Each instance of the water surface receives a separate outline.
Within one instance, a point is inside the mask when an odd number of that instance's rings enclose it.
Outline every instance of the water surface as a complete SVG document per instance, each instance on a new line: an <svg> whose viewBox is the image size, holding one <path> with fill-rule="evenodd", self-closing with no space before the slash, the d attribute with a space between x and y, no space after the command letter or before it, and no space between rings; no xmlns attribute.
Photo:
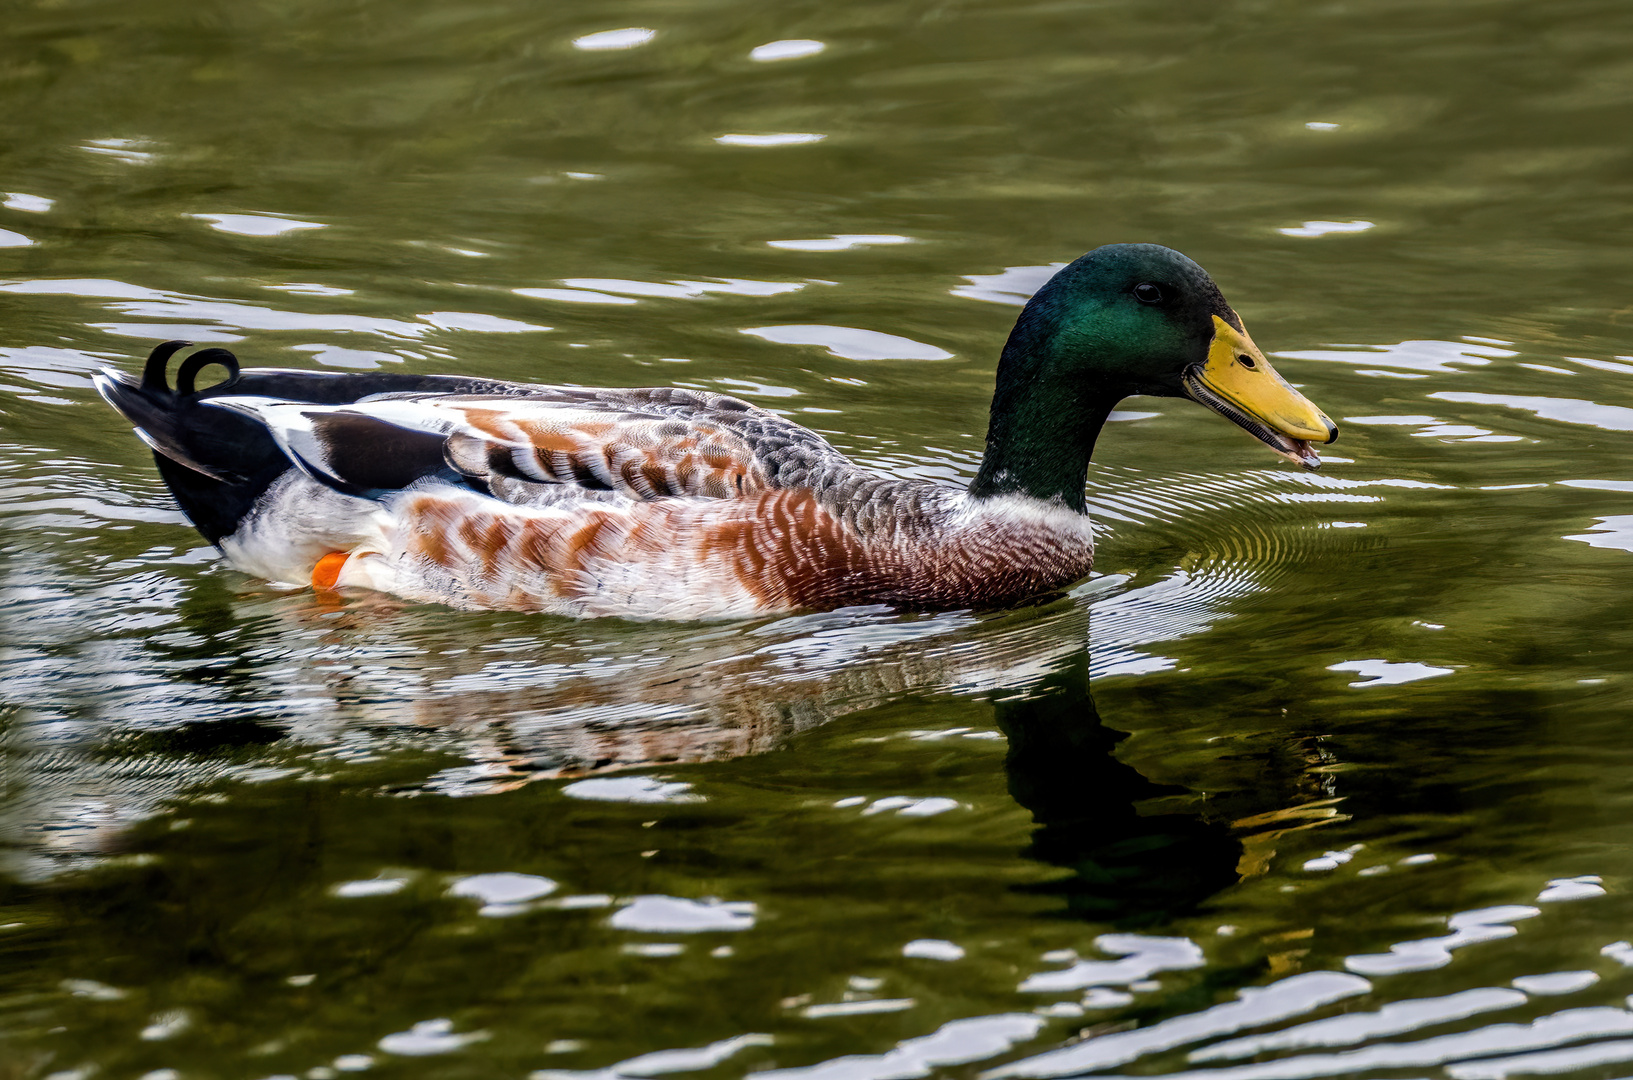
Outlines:
<svg viewBox="0 0 1633 1080"><path fill-rule="evenodd" d="M1622 1076L1633 1066L1629 633L1622 585L1633 566L1633 340L1628 302L1633 10L1612 1L745 4L740 3L209 5L139 2L12 4L0 40L0 425L5 859L0 901L0 1077L395 1077L584 1079L777 1072L791 1080L1194 1074L1200 1078ZM247 364L720 389L791 414L866 464L958 485L975 472L997 352L1020 304L1059 262L1113 241L1160 241L1208 266L1265 351L1344 429L1320 474L1302 474L1189 402L1131 399L1101 440L1088 492L1101 532L1098 575L1062 599L1014 613L915 616L870 609L717 626L579 622L277 590L224 568L177 515L141 446L90 389L88 374L177 336L233 348Z"/></svg>

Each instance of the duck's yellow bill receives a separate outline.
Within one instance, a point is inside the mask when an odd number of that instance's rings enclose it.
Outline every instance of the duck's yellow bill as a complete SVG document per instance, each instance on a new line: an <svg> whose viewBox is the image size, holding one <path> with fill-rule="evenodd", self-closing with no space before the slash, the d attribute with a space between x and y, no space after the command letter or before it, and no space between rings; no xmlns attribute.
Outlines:
<svg viewBox="0 0 1633 1080"><path fill-rule="evenodd" d="M1276 372L1248 335L1214 315L1214 335L1206 361L1187 370L1181 379L1189 397L1230 419L1294 463L1309 469L1319 468L1320 458L1312 443L1332 443L1337 437L1337 425Z"/></svg>

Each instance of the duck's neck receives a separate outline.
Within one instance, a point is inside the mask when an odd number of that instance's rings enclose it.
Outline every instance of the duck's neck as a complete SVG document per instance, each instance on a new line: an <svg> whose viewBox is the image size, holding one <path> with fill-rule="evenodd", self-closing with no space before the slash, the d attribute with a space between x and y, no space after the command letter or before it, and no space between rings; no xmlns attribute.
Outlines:
<svg viewBox="0 0 1633 1080"><path fill-rule="evenodd" d="M1061 366L1053 362L1054 335L1024 317L1009 339L1001 359L982 464L969 489L976 499L1015 493L1057 503L1080 513L1086 513L1084 494L1088 464L1100 429L1124 392L1107 385L1062 379L1055 374Z"/></svg>

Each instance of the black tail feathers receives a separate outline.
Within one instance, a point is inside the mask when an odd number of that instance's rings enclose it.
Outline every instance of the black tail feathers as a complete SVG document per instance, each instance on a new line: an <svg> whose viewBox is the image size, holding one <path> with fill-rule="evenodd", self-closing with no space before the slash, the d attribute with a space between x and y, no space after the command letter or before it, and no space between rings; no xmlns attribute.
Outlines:
<svg viewBox="0 0 1633 1080"><path fill-rule="evenodd" d="M144 366L141 389L151 395L169 394L175 397L189 397L195 395L195 382L199 372L213 364L223 367L228 373L227 379L211 388L217 390L230 388L240 378L240 367L236 356L227 350L213 347L200 350L184 360L177 374L175 390L171 392L167 379L167 367L171 356L194 343L180 340L162 342L152 350Z"/></svg>
<svg viewBox="0 0 1633 1080"><path fill-rule="evenodd" d="M201 399L227 390L240 380L237 357L223 348L206 348L186 357L177 371L175 388L170 387L166 374L171 357L192 343L169 340L151 350L140 380L109 367L93 379L101 396L135 426L137 436L153 450L159 470L186 515L211 543L230 533L272 481L291 465L267 431L253 420L228 410L201 406ZM202 391L195 389L198 375L213 364L227 370L227 379Z"/></svg>
<svg viewBox="0 0 1633 1080"><path fill-rule="evenodd" d="M227 369L228 379L209 390L220 391L238 380L239 366L236 357L225 349L211 348L194 353L181 363L174 390L167 381L167 366L172 356L192 343L184 341L166 341L153 349L146 361L140 382L112 368L102 370L93 381L105 400L135 425L137 436L159 454L187 468L218 481L231 482L245 478L233 454L211 454L214 430L223 426L214 409L201 410L196 407L199 395L195 388L198 373L213 364ZM228 421L228 428L243 429L243 423Z"/></svg>

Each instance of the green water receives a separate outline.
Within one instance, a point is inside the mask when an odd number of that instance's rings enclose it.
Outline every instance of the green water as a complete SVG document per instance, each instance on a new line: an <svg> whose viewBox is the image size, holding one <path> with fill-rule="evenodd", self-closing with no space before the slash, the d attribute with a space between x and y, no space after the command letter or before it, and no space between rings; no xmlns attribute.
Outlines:
<svg viewBox="0 0 1633 1080"><path fill-rule="evenodd" d="M226 4L32 2L0 7L0 539L5 862L0 863L0 1078L111 1078L735 1076L783 1068L782 1080L1200 1073L1223 1080L1629 1074L1633 873L1633 645L1623 587L1633 569L1633 152L1633 7L1616 1L958 3ZM871 609L738 625L585 623L280 591L223 568L175 513L143 449L87 380L174 336L228 345L249 365L467 373L520 380L719 388L790 413L877 468L962 483L975 471L998 347L1042 269L1112 241L1164 242L1206 265L1277 366L1343 428L1320 474L1301 474L1194 404L1134 399L1100 441L1088 491L1101 531L1098 577L1051 605L1003 615L915 617Z"/></svg>

